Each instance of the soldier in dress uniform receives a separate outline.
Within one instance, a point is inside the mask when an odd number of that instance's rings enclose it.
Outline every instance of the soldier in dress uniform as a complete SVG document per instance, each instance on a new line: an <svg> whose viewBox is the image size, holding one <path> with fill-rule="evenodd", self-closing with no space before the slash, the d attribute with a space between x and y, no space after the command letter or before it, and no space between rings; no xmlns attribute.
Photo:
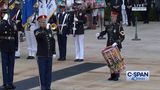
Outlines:
<svg viewBox="0 0 160 90"><path fill-rule="evenodd" d="M117 17L118 13L116 12L111 12L111 22L113 22L109 25L107 25L105 31L100 32L99 36L98 34L98 39L102 38L107 32L108 35L107 46L112 46L113 47L117 46L119 49L119 51L122 47L122 44L121 44L125 37L124 32L122 25L121 26L118 22L117 24ZM107 80L111 80L118 81L120 76L120 73L111 73L111 77Z"/></svg>
<svg viewBox="0 0 160 90"><path fill-rule="evenodd" d="M22 22L21 11L20 6L21 8L20 3L19 1L15 1L16 6L14 7L17 9L17 13L16 14L12 19L13 20L17 21L16 22L18 33L18 49L15 54L16 59L17 58L20 58L20 39L23 32Z"/></svg>
<svg viewBox="0 0 160 90"><path fill-rule="evenodd" d="M27 43L28 55L27 59L35 59L36 51L37 53L37 47L36 49L37 44L34 33L34 30L38 28L38 24L36 20L37 16L35 12L30 18L29 20L29 24L26 30L25 29L25 34Z"/></svg>
<svg viewBox="0 0 160 90"><path fill-rule="evenodd" d="M3 9L2 11L1 9L2 15L1 14L0 29L0 48L1 52L2 66L3 81L3 85L4 89L14 89L16 88L13 84L14 69L15 59L15 51L17 50L18 46L18 37L17 32L16 25L13 21L9 20L9 17L7 13L7 9Z"/></svg>
<svg viewBox="0 0 160 90"><path fill-rule="evenodd" d="M37 61L39 70L40 80L41 90L51 90L50 88L51 84L52 72L52 59L53 59L52 57L55 53L55 41L52 30L45 27L47 27L47 16L45 15L40 15L37 19L40 27L34 31L35 36L37 41L37 59L38 59Z"/></svg>
<svg viewBox="0 0 160 90"><path fill-rule="evenodd" d="M75 56L75 60L73 61L78 62L85 60L84 59L84 31L85 17L84 12L82 10L82 6L81 8L83 1L79 0L80 1L76 1L77 7L76 5L74 14L73 27L73 34L75 41L75 52L76 52Z"/></svg>
<svg viewBox="0 0 160 90"><path fill-rule="evenodd" d="M68 19L69 15L65 10L65 3L64 5L63 3L59 5L60 11L57 15L58 28L57 32L57 36L59 48L59 56L58 60L61 61L67 60L66 59L67 45L67 36L70 32L70 21L69 17Z"/></svg>

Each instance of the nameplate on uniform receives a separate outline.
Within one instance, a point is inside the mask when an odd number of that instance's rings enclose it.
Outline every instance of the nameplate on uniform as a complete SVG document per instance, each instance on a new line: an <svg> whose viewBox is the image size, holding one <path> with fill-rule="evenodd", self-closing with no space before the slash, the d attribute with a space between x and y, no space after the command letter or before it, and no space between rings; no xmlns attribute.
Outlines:
<svg viewBox="0 0 160 90"><path fill-rule="evenodd" d="M132 11L146 11L148 9L145 7L132 7Z"/></svg>

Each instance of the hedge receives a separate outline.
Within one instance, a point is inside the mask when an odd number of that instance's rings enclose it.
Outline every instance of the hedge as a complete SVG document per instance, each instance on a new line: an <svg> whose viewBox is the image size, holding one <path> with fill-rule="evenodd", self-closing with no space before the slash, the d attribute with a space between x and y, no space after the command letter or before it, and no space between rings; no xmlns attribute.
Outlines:
<svg viewBox="0 0 160 90"><path fill-rule="evenodd" d="M149 14L149 20L152 21L156 21L156 11L154 7L150 9ZM110 15L110 9L109 8L105 8L105 20L109 20L110 18L109 19ZM135 12L134 15L137 15L139 21L140 20L141 22L142 18L141 13L139 12Z"/></svg>

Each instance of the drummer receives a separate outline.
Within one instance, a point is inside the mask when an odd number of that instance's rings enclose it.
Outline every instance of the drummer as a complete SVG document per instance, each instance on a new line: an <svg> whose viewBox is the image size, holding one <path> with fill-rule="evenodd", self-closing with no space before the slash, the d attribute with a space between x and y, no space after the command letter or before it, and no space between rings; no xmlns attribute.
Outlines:
<svg viewBox="0 0 160 90"><path fill-rule="evenodd" d="M107 32L108 37L107 44L107 46L112 46L113 47L117 46L120 51L122 47L122 44L121 44L125 37L124 30L121 24L117 22L117 18L118 14L117 12L111 12L111 24L107 25L105 30L99 33L97 38L99 39L103 38L103 37ZM109 80L118 81L120 76L120 72L111 72L111 76L107 79Z"/></svg>

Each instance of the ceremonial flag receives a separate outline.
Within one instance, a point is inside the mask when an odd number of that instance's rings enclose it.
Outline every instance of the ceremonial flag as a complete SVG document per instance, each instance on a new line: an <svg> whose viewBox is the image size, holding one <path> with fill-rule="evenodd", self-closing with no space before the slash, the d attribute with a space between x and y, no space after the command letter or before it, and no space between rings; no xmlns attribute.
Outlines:
<svg viewBox="0 0 160 90"><path fill-rule="evenodd" d="M39 0L38 4L39 2L39 7L38 11L39 9L38 16L42 15L46 15L47 17L47 1L45 0Z"/></svg>
<svg viewBox="0 0 160 90"><path fill-rule="evenodd" d="M39 0L39 15L38 13L39 17L41 15L46 15L48 20L49 20L52 15L56 12L57 6L55 0Z"/></svg>
<svg viewBox="0 0 160 90"><path fill-rule="evenodd" d="M47 12L48 20L49 20L51 16L55 13L56 13L57 6L55 0L47 0Z"/></svg>
<svg viewBox="0 0 160 90"><path fill-rule="evenodd" d="M22 23L23 25L27 24L29 18L35 13L35 9L37 1L38 0L23 0L22 9Z"/></svg>
<svg viewBox="0 0 160 90"><path fill-rule="evenodd" d="M66 5L69 7L71 7L74 2L74 0L66 0Z"/></svg>

